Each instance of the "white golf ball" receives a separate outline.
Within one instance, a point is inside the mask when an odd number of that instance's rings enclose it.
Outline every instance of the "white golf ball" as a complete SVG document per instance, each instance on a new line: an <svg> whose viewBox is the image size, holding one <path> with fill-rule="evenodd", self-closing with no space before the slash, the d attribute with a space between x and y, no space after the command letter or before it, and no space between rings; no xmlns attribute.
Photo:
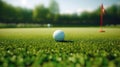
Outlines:
<svg viewBox="0 0 120 67"><path fill-rule="evenodd" d="M64 33L62 30L56 30L53 34L53 38L57 41L64 41L65 34Z"/></svg>

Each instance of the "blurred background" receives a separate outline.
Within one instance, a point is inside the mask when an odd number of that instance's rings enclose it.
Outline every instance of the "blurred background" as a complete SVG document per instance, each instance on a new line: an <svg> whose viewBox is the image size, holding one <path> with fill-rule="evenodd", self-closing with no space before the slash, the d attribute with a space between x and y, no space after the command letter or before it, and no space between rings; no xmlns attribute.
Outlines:
<svg viewBox="0 0 120 67"><path fill-rule="evenodd" d="M103 16L103 25L106 26L120 26L120 0L0 0L0 28L4 28L5 27L10 28L8 27L12 28L21 27L80 27L99 26L100 24L100 7L103 2L105 12Z"/></svg>

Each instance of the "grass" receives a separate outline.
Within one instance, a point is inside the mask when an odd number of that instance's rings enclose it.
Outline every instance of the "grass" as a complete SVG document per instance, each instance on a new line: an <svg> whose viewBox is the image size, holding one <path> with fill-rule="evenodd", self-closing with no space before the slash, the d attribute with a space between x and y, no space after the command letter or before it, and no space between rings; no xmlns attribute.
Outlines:
<svg viewBox="0 0 120 67"><path fill-rule="evenodd" d="M107 32L100 33L99 30L99 28L4 28L6 29L2 28L4 29L0 29L0 49L1 53L0 54L0 67L42 67L84 67L119 67L120 65L120 29L118 28L107 28L103 29ZM58 29L60 29L64 31L65 33L65 40L68 42L56 42L52 37L53 32Z"/></svg>

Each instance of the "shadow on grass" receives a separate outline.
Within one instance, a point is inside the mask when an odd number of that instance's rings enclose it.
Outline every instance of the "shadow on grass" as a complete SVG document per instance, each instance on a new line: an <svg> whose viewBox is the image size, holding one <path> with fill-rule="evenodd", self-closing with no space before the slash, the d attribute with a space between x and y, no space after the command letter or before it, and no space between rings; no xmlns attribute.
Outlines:
<svg viewBox="0 0 120 67"><path fill-rule="evenodd" d="M55 42L60 42L69 43L73 43L75 41L69 40L65 40L61 41L57 41Z"/></svg>

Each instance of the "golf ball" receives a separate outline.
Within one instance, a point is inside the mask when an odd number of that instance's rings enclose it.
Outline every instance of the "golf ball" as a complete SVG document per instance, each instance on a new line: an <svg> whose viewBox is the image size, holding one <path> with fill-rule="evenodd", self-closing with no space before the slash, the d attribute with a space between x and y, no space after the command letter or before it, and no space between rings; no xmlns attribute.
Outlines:
<svg viewBox="0 0 120 67"><path fill-rule="evenodd" d="M56 30L53 34L53 38L57 41L64 41L64 37L65 37L64 31L60 30Z"/></svg>

